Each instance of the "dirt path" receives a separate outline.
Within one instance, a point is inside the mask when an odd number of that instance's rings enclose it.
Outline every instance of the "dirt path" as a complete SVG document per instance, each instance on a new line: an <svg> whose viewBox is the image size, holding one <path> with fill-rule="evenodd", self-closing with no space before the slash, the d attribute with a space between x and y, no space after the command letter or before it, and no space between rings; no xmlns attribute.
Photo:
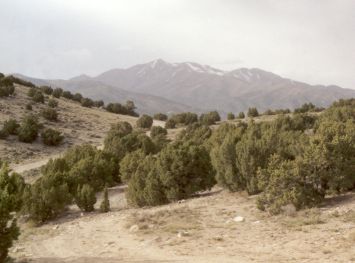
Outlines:
<svg viewBox="0 0 355 263"><path fill-rule="evenodd" d="M112 212L106 214L94 213L82 214L73 206L68 214L57 220L37 228L22 225L22 235L10 254L17 259L24 259L34 263L84 262L88 263L139 262L195 262L199 263L242 262L355 262L355 193L328 200L323 208L299 212L292 217L286 216L269 216L255 209L254 199L240 194L232 194L218 189L204 196L177 203L152 208L136 209L127 207L124 195L124 187L116 187L109 190ZM233 221L236 216L244 217L242 222ZM98 206L101 199L98 195Z"/></svg>

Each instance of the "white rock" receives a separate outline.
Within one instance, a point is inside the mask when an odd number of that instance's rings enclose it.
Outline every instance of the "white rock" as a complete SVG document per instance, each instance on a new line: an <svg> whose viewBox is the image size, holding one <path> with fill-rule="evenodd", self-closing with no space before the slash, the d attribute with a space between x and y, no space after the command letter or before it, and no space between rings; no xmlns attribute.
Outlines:
<svg viewBox="0 0 355 263"><path fill-rule="evenodd" d="M129 230L131 232L137 232L139 230L139 226L137 225L132 225Z"/></svg>
<svg viewBox="0 0 355 263"><path fill-rule="evenodd" d="M177 235L179 239L180 238L184 236L188 236L189 234L189 232L187 231L179 231Z"/></svg>
<svg viewBox="0 0 355 263"><path fill-rule="evenodd" d="M235 216L237 217L234 217L233 221L238 222L243 222L245 220L244 217L240 216Z"/></svg>
<svg viewBox="0 0 355 263"><path fill-rule="evenodd" d="M59 227L60 226L56 225L53 227L53 230L57 230Z"/></svg>

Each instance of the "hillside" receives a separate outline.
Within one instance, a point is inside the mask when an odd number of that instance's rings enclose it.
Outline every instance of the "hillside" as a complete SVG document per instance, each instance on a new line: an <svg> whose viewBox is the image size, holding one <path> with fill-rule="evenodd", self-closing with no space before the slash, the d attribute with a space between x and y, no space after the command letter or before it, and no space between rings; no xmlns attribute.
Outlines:
<svg viewBox="0 0 355 263"><path fill-rule="evenodd" d="M65 137L64 142L59 146L55 147L45 146L38 137L34 143L25 143L19 142L15 136L11 136L5 140L0 140L0 155L2 160L6 160L10 162L11 166L17 167L16 163L24 164L42 160L46 160L51 156L56 156L66 150L71 146L86 143L98 146L102 145L105 136L111 125L120 121L126 121L134 125L137 119L136 117L114 114L98 108L89 108L83 107L78 103L64 98L56 99L59 103L57 108L59 116L57 122L48 121L41 117L40 122L47 128L53 128L59 130ZM13 118L19 121L27 114L38 114L46 105L39 103L33 105L33 110L29 111L25 109L25 105L31 101L27 94L29 88L24 86L16 85L15 97L1 98L0 103L0 126L6 120ZM155 125L162 125L163 122L155 121Z"/></svg>
<svg viewBox="0 0 355 263"><path fill-rule="evenodd" d="M83 75L66 80L44 80L34 79L24 76L22 78L33 81L38 84L44 84L62 87L80 92L95 99L102 99L106 101L132 99L137 103L140 112L154 113L158 111L169 112L191 111L198 112L210 110L217 110L223 113L245 111L250 107L255 106L262 111L267 109L288 108L292 109L310 101L320 107L327 107L336 99L355 97L355 90L343 89L337 86L310 85L302 82L291 80L263 70L255 68L250 69L244 68L228 71L220 70L209 66L191 62L179 63L169 63L159 59L148 63L138 65L125 69L113 69L94 77Z"/></svg>
<svg viewBox="0 0 355 263"><path fill-rule="evenodd" d="M16 74L17 77L30 81L35 84L40 86L43 85L47 85L55 87L60 87L71 92L85 94L84 96L91 97L89 98L104 100L106 103L119 101L124 102L128 100L133 100L138 109L136 110L140 113L144 113L153 114L159 112L164 112L169 113L189 111L196 112L202 112L197 107L193 107L168 99L159 96L135 92L119 88L103 82L86 77L81 76L73 78L69 80L43 80L24 76L20 74Z"/></svg>

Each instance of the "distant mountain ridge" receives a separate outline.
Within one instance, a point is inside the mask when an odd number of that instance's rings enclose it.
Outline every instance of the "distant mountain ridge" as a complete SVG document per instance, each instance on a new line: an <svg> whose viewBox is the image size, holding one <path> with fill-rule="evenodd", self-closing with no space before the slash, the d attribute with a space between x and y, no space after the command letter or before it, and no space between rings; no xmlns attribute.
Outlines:
<svg viewBox="0 0 355 263"><path fill-rule="evenodd" d="M287 108L293 109L306 102L311 102L319 106L326 106L338 99L355 97L355 90L345 89L335 86L310 85L305 83L287 79L270 72L255 68L250 69L244 68L228 71L222 70L192 62L176 63L169 63L161 59L157 59L148 63L136 65L126 69L113 69L105 72L95 77L90 77L86 75L82 75L66 80L43 80L37 79L33 82L66 88L72 91L80 92L84 95L96 99L102 99L107 102L120 101L131 99L136 102L139 112L153 113L158 111L168 112L194 111L199 112L211 110L217 110L223 113L244 111L249 107L255 106L261 111L268 109ZM21 76L24 78L31 81L29 77Z"/></svg>

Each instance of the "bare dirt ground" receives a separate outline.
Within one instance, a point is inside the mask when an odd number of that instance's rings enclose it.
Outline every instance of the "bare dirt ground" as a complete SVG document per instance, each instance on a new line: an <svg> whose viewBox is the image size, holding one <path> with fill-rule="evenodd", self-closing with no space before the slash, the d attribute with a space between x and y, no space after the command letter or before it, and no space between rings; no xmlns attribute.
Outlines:
<svg viewBox="0 0 355 263"><path fill-rule="evenodd" d="M94 213L81 214L74 206L60 219L39 227L32 227L27 224L22 224L22 235L10 254L19 261L39 263L80 262L94 263L99 262L111 263L116 262L355 262L355 192L335 198L328 198L323 207L299 212L291 215L271 216L257 210L254 203L256 197L249 197L241 193L229 193L218 188L192 199L177 203L152 208L136 209L127 206L124 196L124 186L109 189L112 211L106 214ZM99 195L97 206L101 199Z"/></svg>

